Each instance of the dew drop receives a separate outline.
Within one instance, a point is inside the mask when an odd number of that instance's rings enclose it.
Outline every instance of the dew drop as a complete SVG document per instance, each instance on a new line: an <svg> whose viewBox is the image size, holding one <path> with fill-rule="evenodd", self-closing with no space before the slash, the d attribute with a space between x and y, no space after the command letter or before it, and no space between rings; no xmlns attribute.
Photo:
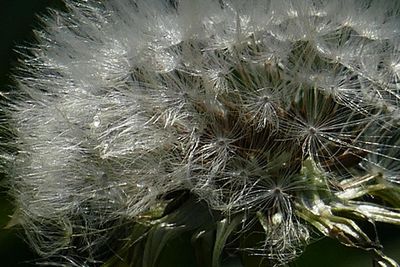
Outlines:
<svg viewBox="0 0 400 267"><path fill-rule="evenodd" d="M271 218L272 223L273 225L277 225L281 223L282 223L283 219L283 217L281 213L277 212L278 213L273 214Z"/></svg>
<svg viewBox="0 0 400 267"><path fill-rule="evenodd" d="M93 126L97 128L100 126L101 122L101 121L98 115L95 115L93 118Z"/></svg>

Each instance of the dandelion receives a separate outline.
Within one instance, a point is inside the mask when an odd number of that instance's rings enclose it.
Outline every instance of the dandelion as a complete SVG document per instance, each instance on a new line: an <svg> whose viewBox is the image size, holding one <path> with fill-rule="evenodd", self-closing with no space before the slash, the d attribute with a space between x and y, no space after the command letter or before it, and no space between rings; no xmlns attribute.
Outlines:
<svg viewBox="0 0 400 267"><path fill-rule="evenodd" d="M396 262L383 254L379 240L364 228L365 224L388 223L399 225L400 138L399 131L399 52L400 6L396 1L254 0L249 1L229 0L175 1L153 0L83 1L65 0L66 11L52 11L52 15L43 19L45 27L36 31L38 42L22 52L21 64L13 73L17 88L2 100L1 166L7 175L16 210L10 223L25 230L27 242L44 258L41 263L54 266L161 266L162 253L180 236L189 236L194 253L193 265L218 267L226 257L235 256L247 267L246 257L250 256L262 258L261 263L267 266L283 266L295 260L312 240L320 235L331 237L343 244L372 252L376 266L399 266Z"/></svg>

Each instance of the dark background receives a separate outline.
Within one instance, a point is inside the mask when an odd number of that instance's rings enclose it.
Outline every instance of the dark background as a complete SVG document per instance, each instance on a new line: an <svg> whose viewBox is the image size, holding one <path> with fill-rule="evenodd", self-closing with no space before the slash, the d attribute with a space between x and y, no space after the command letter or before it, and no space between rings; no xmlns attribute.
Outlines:
<svg viewBox="0 0 400 267"><path fill-rule="evenodd" d="M33 28L40 28L40 23L37 18L37 14L47 15L46 7L61 9L65 8L60 0L0 0L0 91L6 91L13 88L12 81L10 74L17 61L18 55L15 51L20 46L25 46L35 41L32 32ZM372 258L368 253L338 245L336 241L324 239L310 245L305 252L293 266L304 267L322 266L327 267L372 267ZM12 202L7 195L5 188L1 187L0 196L0 266L11 267L34 266L35 256L21 238L24 235L17 229L3 229L7 223L10 215L13 211ZM381 240L385 247L385 253L396 259L400 262L400 227L377 225L381 235ZM3 183L4 178L0 172L0 178Z"/></svg>
<svg viewBox="0 0 400 267"><path fill-rule="evenodd" d="M51 7L60 9L64 8L60 0L0 0L0 91L7 91L13 88L10 74L17 63L18 53L15 51L18 46L25 46L34 41L34 36L32 32L33 28L40 28L40 23L36 16L39 14L46 14L46 8ZM22 239L23 233L17 229L4 229L8 222L10 214L13 212L12 201L8 196L4 187L0 187L0 266L5 267L19 267L38 266L33 264L35 256ZM0 169L1 186L4 182L5 178Z"/></svg>

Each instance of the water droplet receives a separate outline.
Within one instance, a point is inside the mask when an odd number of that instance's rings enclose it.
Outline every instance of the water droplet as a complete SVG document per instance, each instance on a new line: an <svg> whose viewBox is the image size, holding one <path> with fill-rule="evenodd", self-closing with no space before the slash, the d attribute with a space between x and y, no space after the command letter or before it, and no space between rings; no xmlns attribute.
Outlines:
<svg viewBox="0 0 400 267"><path fill-rule="evenodd" d="M281 223L282 223L283 219L283 217L281 213L277 212L278 213L273 214L271 220L273 225L277 225Z"/></svg>
<svg viewBox="0 0 400 267"><path fill-rule="evenodd" d="M100 126L101 122L101 121L98 115L95 115L93 118L93 126L97 128L98 127Z"/></svg>

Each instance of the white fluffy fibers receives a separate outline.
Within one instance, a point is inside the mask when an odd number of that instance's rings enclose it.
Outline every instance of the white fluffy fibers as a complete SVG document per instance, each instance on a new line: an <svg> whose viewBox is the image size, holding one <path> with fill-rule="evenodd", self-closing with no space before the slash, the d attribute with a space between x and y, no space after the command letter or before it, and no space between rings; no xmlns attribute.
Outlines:
<svg viewBox="0 0 400 267"><path fill-rule="evenodd" d="M17 86L11 100L1 106L6 118L4 125L10 137L2 143L4 161L16 207L15 219L26 231L28 240L43 257L57 257L77 266L90 265L102 260L104 246L111 246L113 238L128 236L119 229L131 221L136 221L166 201L165 196L172 192L187 191L223 217L230 218L242 213L244 222L239 232L244 232L257 221L265 231L265 240L259 247L247 249L263 256L278 266L293 260L308 241L310 226L324 234L339 238L329 231L336 228L349 240L365 238L364 244L374 243L359 233L350 216L342 220L334 211L343 207L356 207L359 200L374 206L362 195L379 194L368 187L373 180L396 189L400 181L400 131L400 1L356 0L145 0L86 1L66 0L66 12L53 11L51 16L43 19L45 27L36 31L37 42L26 52L15 75ZM360 247L359 243L342 239L342 243ZM370 220L386 221L377 215ZM386 222L399 222L391 216ZM359 215L366 211L357 206ZM363 189L354 187L365 182Z"/></svg>

